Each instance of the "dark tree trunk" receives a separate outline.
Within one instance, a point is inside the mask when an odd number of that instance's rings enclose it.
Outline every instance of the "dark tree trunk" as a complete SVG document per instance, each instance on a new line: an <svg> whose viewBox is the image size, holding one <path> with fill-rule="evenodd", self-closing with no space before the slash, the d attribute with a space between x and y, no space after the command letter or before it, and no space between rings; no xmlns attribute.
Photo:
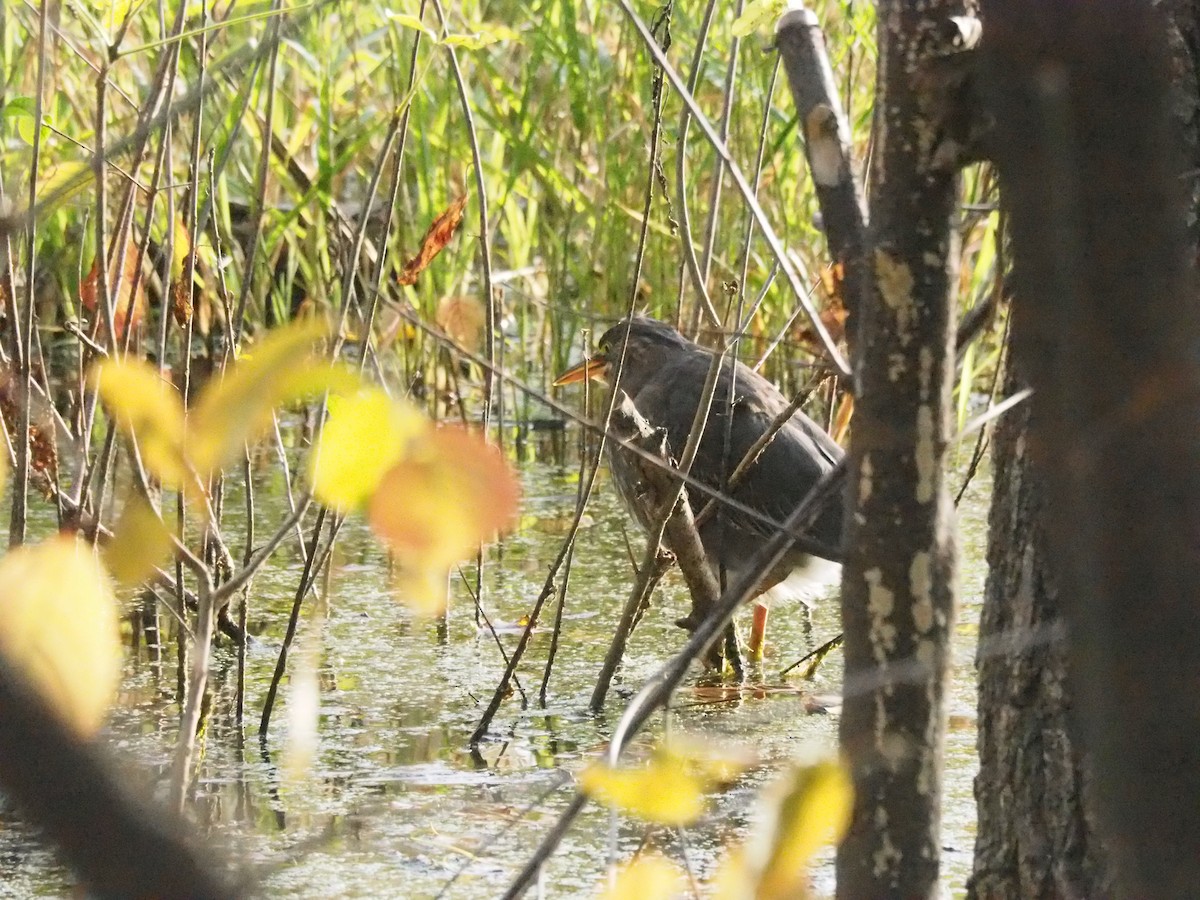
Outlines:
<svg viewBox="0 0 1200 900"><path fill-rule="evenodd" d="M924 898L938 894L940 806L948 641L954 614L952 510L942 476L947 440L953 337L952 297L958 252L951 224L958 194L955 173L939 170L934 158L938 130L917 90L918 71L931 57L946 50L949 17L964 13L963 4L941 0L920 4L892 0L879 4L879 92L876 103L876 151L871 175L870 266L875 288L863 298L855 344L857 400L850 453L849 508L842 602L846 668L841 744L852 771L856 794L852 824L837 856L838 897L858 899L877 897Z"/></svg>
<svg viewBox="0 0 1200 900"><path fill-rule="evenodd" d="M993 441L994 483L988 535L988 576L981 622L978 658L980 770L975 785L979 825L968 897L977 900L1090 900L1108 895L1101 852L1084 811L1081 756L1069 730L1070 692L1066 682L1066 654L1058 594L1047 556L1042 525L1042 490L1027 455L1028 405L1021 405L998 422ZM1024 386L1009 369L1003 393L1010 395Z"/></svg>
<svg viewBox="0 0 1200 900"><path fill-rule="evenodd" d="M1194 690L1200 661L1200 398L1200 313L1186 228L1191 185L1184 179L1178 129L1171 124L1171 67L1166 16L1148 4L1131 0L1069 4L1024 0L986 0L985 68L997 124L997 158L1011 218L1014 255L1013 352L1035 389L1027 449L1046 489L1045 531L1067 627L1067 658L1074 730L1087 751L1090 797L1120 897L1192 897L1200 879L1200 695Z"/></svg>
<svg viewBox="0 0 1200 900"><path fill-rule="evenodd" d="M1059 596L1050 565L1042 520L1043 491L1028 458L1028 409L1018 409L998 425L992 447L995 476L988 539L989 574L980 631L979 676L979 737L980 771L976 779L978 819L974 868L967 895L974 900L1041 898L1092 898L1112 895L1112 879L1103 848L1085 808L1085 755L1072 736L1070 723L1071 693L1067 683L1065 635ZM1200 144L1197 133L1197 12L1191 0L1170 0L1164 4L1174 23L1167 37L1173 73L1169 108L1190 168L1200 165ZM1192 179L1191 238L1196 243L1199 180ZM1025 385L1009 371L1004 393L1012 393Z"/></svg>

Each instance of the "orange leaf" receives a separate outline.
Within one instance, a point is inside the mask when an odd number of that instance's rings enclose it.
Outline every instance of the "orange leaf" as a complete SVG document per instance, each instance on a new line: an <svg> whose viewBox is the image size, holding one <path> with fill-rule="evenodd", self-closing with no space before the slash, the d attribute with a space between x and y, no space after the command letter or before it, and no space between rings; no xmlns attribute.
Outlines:
<svg viewBox="0 0 1200 900"><path fill-rule="evenodd" d="M512 523L518 508L519 482L500 452L479 436L455 425L436 429L410 443L410 449L383 476L368 504L368 518L374 531L387 543L401 561L401 588L415 608L433 614L444 605L446 577L452 564L471 554L478 545Z"/></svg>
<svg viewBox="0 0 1200 900"><path fill-rule="evenodd" d="M436 322L448 336L461 346L469 350L478 350L486 321L486 310L477 298L468 296L444 297L439 303L436 313Z"/></svg>
<svg viewBox="0 0 1200 900"><path fill-rule="evenodd" d="M406 455L384 475L369 505L369 519L374 529L399 553L408 556L424 557L444 563L455 561L511 523L517 510L520 489L517 480L498 449L460 426L447 426L430 431L422 448Z"/></svg>
<svg viewBox="0 0 1200 900"><path fill-rule="evenodd" d="M123 334L126 328L126 318L130 319L130 327L137 327L143 319L146 309L146 299L144 279L138 279L138 249L130 239L126 244L121 279L117 278L118 267L115 259L109 268L109 291L114 300L114 325L118 335ZM88 275L80 286L80 299L84 308L93 313L98 313L103 323L103 312L99 310L99 257L94 260ZM136 280L137 284L136 294L132 291Z"/></svg>
<svg viewBox="0 0 1200 900"><path fill-rule="evenodd" d="M845 268L843 262L837 262L821 270L820 275L821 285L824 293L829 300L836 301L839 306L843 305L843 292L845 276Z"/></svg>
<svg viewBox="0 0 1200 900"><path fill-rule="evenodd" d="M423 239L421 248L417 255L407 262L399 279L401 285L414 285L419 275L446 246L460 227L467 197L465 194L456 200L440 215L433 222Z"/></svg>

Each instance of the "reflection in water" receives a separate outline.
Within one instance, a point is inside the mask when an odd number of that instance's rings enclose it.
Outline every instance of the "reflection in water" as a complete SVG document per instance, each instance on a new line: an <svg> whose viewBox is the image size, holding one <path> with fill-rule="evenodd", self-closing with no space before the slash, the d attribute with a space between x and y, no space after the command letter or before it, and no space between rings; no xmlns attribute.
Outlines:
<svg viewBox="0 0 1200 900"><path fill-rule="evenodd" d="M267 897L435 896L496 896L570 798L571 775L600 750L625 701L686 638L672 623L689 605L682 582L669 577L636 633L603 715L588 716L586 703L633 576L623 535L624 515L609 490L600 490L577 544L561 637L544 709L535 702L552 636L548 624L538 629L521 672L527 704L512 696L496 719L493 740L471 752L467 741L505 665L493 637L476 616L471 595L477 575L473 563L456 575L445 627L415 620L388 594L387 560L359 521L347 521L333 562L330 597L319 619L307 608L298 639L321 629L319 744L312 769L300 779L285 773L286 715L279 715L261 747L254 732L303 560L286 548L252 584L250 630L256 636L247 658L247 734L243 737L236 718L237 659L227 642L214 653L210 710L199 738L199 771L190 811L199 833L245 864L265 868ZM701 879L710 875L723 845L738 841L752 814L752 799L779 761L801 750L835 745L836 717L821 714L836 702L841 659L835 651L813 685L777 676L780 670L838 632L836 602L826 601L809 614L802 607L774 609L766 662L748 686L736 687L697 676L676 696L672 733L753 749L761 764L711 800L709 815L685 834L622 821L617 838L621 854L647 844L688 862ZM135 780L165 794L178 720L173 622L168 614L131 599L131 621L137 620L123 688L106 737ZM527 472L522 528L485 558L485 610L502 643L511 648L561 540L559 524L573 509L576 485L564 471L537 466ZM944 841L949 884L961 887L969 870L973 829L974 715L973 640L958 646L952 712L961 726L950 730ZM547 867L546 884L554 895L591 891L600 882L609 853L609 814L590 808ZM15 896L62 895L69 878L0 807L0 868ZM987 486L976 484L964 504L962 586L967 627L977 622L982 582L982 508ZM633 752L646 748L663 728L660 715L650 734L639 737ZM275 490L275 509L262 510L263 522L282 513L283 493ZM818 884L831 885L831 853ZM239 498L226 498L229 511L242 509ZM146 649L161 634L162 654Z"/></svg>

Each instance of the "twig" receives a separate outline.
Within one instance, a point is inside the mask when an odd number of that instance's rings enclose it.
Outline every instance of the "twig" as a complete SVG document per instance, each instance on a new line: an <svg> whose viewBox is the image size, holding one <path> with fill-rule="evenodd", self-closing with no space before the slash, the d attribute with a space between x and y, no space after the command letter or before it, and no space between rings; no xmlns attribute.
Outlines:
<svg viewBox="0 0 1200 900"><path fill-rule="evenodd" d="M25 306L15 318L20 337L15 343L18 354L16 358L20 387L19 407L16 428L16 467L11 488L12 500L9 535L9 547L23 543L25 537L31 450L29 436L31 410L32 352L36 297L36 220L31 218L25 222L26 245ZM45 78L47 62L47 26L50 2L43 0L39 12L37 79L34 103L34 129L28 188L29 206L36 202L41 146L41 124L44 111Z"/></svg>
<svg viewBox="0 0 1200 900"><path fill-rule="evenodd" d="M718 155L723 159L735 184L755 218L769 247L779 263L797 300L809 318L813 329L822 345L831 364L838 373L847 378L851 375L848 365L819 316L795 270L779 238L726 144L721 140L699 108L692 93L686 89L679 75L654 40L645 24L632 8L629 0L618 0L626 15L634 25L647 48L664 71Z"/></svg>
<svg viewBox="0 0 1200 900"><path fill-rule="evenodd" d="M713 327L720 328L720 319L708 293L706 274L701 272L693 244L689 202L687 193L686 146L692 115L692 107L685 105L682 112L676 148L676 187L678 203L681 244L685 266L700 299L699 309L704 312ZM716 5L716 0L708 0L697 36L688 83L686 89L689 96L694 95L703 63L703 54ZM665 67L660 64L660 71L665 71Z"/></svg>

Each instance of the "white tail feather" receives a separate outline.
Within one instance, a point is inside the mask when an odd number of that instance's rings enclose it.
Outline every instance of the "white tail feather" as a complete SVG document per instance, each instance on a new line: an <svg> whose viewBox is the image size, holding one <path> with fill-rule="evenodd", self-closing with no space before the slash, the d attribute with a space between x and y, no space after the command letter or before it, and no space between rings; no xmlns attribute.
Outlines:
<svg viewBox="0 0 1200 900"><path fill-rule="evenodd" d="M841 564L813 556L807 556L803 564L792 571L787 578L757 598L759 603L781 602L797 600L812 608L815 601L825 595L830 587L840 581L841 571Z"/></svg>

